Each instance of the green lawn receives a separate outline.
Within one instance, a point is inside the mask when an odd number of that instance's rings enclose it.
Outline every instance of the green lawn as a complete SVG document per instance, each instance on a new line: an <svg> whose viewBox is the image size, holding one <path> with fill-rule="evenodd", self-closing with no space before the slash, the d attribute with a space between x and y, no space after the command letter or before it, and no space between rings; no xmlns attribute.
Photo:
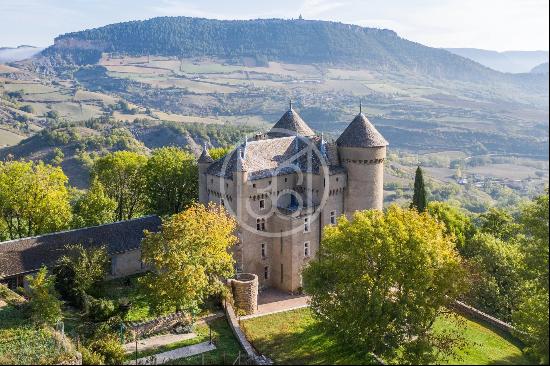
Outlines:
<svg viewBox="0 0 550 366"><path fill-rule="evenodd" d="M258 350L280 364L370 364L375 363L370 356L352 350L340 344L331 336L327 334L322 330L318 321L314 319L310 310L306 308L242 321L242 326L248 338ZM469 341L466 349L458 351L457 359L448 361L449 364L529 364L529 360L523 355L520 349L509 340L482 324L464 318L464 337ZM458 325L453 320L442 318L435 323L436 330L451 327L458 329Z"/></svg>
<svg viewBox="0 0 550 366"><path fill-rule="evenodd" d="M277 364L375 364L376 362L367 354L344 347L333 338L322 330L319 323L312 317L310 309L302 309L255 318L243 321L241 325L247 337L259 351L269 357Z"/></svg>

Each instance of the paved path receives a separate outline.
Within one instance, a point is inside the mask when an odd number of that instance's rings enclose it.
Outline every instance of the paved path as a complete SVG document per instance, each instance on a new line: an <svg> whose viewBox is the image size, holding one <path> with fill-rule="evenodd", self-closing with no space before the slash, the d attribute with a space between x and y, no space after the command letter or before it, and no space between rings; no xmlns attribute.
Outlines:
<svg viewBox="0 0 550 366"><path fill-rule="evenodd" d="M138 352L143 350L160 347L161 346L166 345L184 340L191 339L197 336L195 333L188 333L186 334L166 334L155 336L149 338L143 339L138 340ZM126 344L122 346L126 352L126 353L135 352L136 344L135 342L131 342Z"/></svg>
<svg viewBox="0 0 550 366"><path fill-rule="evenodd" d="M174 350L161 353L151 356L141 358L136 361L136 360L126 362L125 364L130 365L137 364L141 365L156 364L163 364L171 360L189 357L211 351L216 349L216 346L208 341L202 343L180 348Z"/></svg>
<svg viewBox="0 0 550 366"><path fill-rule="evenodd" d="M256 313L249 315L240 317L240 320L248 319L267 315L282 312L303 308L308 306L309 297L304 295L292 295L276 289L269 288L260 293L258 299L258 309Z"/></svg>

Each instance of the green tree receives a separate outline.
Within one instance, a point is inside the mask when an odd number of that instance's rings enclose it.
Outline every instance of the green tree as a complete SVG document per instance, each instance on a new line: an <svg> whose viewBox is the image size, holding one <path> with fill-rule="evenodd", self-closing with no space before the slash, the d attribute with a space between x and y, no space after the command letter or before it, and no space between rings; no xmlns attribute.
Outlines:
<svg viewBox="0 0 550 366"><path fill-rule="evenodd" d="M150 209L154 212L160 215L171 215L179 212L192 202L198 199L198 167L195 159L193 155L177 147L165 147L153 151L152 155L147 162L145 170L147 193Z"/></svg>
<svg viewBox="0 0 550 366"><path fill-rule="evenodd" d="M472 238L476 231L470 217L457 207L445 202L432 201L428 205L427 212L433 217L444 224L447 233L455 237L457 248L461 254L466 246L466 242Z"/></svg>
<svg viewBox="0 0 550 366"><path fill-rule="evenodd" d="M549 199L548 191L544 195L540 196L531 203L523 207L520 219L523 235L521 244L525 252L525 283L522 289L521 302L513 316L514 323L524 334L520 335L528 346L529 350L537 356L541 363L548 364L549 360L549 248L548 244L549 236Z"/></svg>
<svg viewBox="0 0 550 366"><path fill-rule="evenodd" d="M427 198L422 169L418 165L415 175L413 200L411 204L411 208L416 208L418 212L425 212L427 205Z"/></svg>
<svg viewBox="0 0 550 366"><path fill-rule="evenodd" d="M63 298L75 305L85 309L86 303L85 304L86 295L91 289L104 279L107 272L108 258L105 247L92 247L86 248L80 244L66 246L67 253L59 259L53 269L53 272L56 276L56 287Z"/></svg>
<svg viewBox="0 0 550 366"><path fill-rule="evenodd" d="M480 310L490 314L504 321L510 321L512 311L516 309L519 301L519 289L522 282L521 271L523 257L519 246L511 242L505 242L487 233L478 233L472 239L468 240L462 254L466 259L472 284L466 298L466 302Z"/></svg>
<svg viewBox="0 0 550 366"><path fill-rule="evenodd" d="M73 211L74 213L72 227L79 227L94 226L112 222L114 219L114 214L116 206L116 202L106 194L104 187L97 179L93 179L88 191L75 202Z"/></svg>
<svg viewBox="0 0 550 366"><path fill-rule="evenodd" d="M461 338L456 334L435 334L432 330L433 323L444 311L445 305L457 298L463 289L463 272L460 259L451 237L445 234L445 228L429 215L419 213L413 209L403 209L393 205L384 212L374 210L355 212L352 222L342 217L335 226L325 228L318 260L311 262L303 271L305 290L311 297L310 305L317 317L345 343L390 359L397 358L398 362L411 363L431 362L450 356Z"/></svg>
<svg viewBox="0 0 550 366"><path fill-rule="evenodd" d="M41 163L10 161L5 163L0 162L0 222L0 228L4 226L9 238L13 239L67 229L72 217L67 186L68 179L60 168Z"/></svg>
<svg viewBox="0 0 550 366"><path fill-rule="evenodd" d="M520 227L509 213L503 209L494 208L490 208L487 212L480 214L476 221L477 225L481 231L492 235L505 241L512 239L519 231Z"/></svg>
<svg viewBox="0 0 550 366"><path fill-rule="evenodd" d="M132 218L144 212L146 205L146 182L144 172L144 168L147 162L147 156L135 152L125 151L118 151L100 158L95 162L92 174L92 178L97 178L105 188L107 195L116 202L115 219L118 221Z"/></svg>
<svg viewBox="0 0 550 366"><path fill-rule="evenodd" d="M51 164L55 166L59 166L62 164L64 157L65 157L63 152L59 147L55 147L53 153L54 156L53 157L51 160Z"/></svg>
<svg viewBox="0 0 550 366"><path fill-rule="evenodd" d="M27 275L25 278L28 284L25 290L25 294L28 298L27 309L29 310L31 319L37 323L53 324L62 318L61 301L57 298L57 294L55 290L55 276L48 275L46 267L43 266L35 275Z"/></svg>
<svg viewBox="0 0 550 366"><path fill-rule="evenodd" d="M195 308L203 301L206 296L219 293L223 288L222 279L230 277L234 274L233 259L228 250L237 242L234 232L236 228L236 221L220 207L212 205L206 207L199 204L194 204L185 210L169 218L163 223L161 232L155 233L147 233L142 244L142 259L145 264L151 267L152 271L142 278L140 282L145 290L153 312L158 313L172 308L189 310Z"/></svg>
<svg viewBox="0 0 550 366"><path fill-rule="evenodd" d="M208 150L209 153L213 160L217 160L226 156L232 149L231 147L219 147L217 148L213 148Z"/></svg>

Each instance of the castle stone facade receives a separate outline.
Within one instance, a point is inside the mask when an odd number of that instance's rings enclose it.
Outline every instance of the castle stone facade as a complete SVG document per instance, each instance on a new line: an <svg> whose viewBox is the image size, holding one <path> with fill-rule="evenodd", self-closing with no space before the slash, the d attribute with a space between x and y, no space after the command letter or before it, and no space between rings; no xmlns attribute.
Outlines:
<svg viewBox="0 0 550 366"><path fill-rule="evenodd" d="M241 144L222 159L214 161L205 147L199 159L199 201L205 203L212 202L222 205L237 218L239 225L238 234L239 244L235 246L233 254L237 264L237 272L255 273L258 277L260 287L273 287L292 292L300 291L302 284L301 270L318 252L323 229L327 225L334 225L342 214L350 217L356 210L373 209L383 209L383 167L388 143L363 114L358 114L335 142L328 142L321 136L315 134L291 106L269 132L257 135Z"/></svg>

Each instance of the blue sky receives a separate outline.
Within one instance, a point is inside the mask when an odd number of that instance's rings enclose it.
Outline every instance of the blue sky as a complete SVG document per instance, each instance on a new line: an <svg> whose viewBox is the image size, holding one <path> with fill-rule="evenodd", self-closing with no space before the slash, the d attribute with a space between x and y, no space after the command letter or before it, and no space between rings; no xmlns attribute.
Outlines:
<svg viewBox="0 0 550 366"><path fill-rule="evenodd" d="M548 50L549 36L549 0L319 0L161 0L0 0L0 46L14 46L22 44L45 46L52 44L55 35L127 20L146 19L158 16L192 16L222 19L279 18L297 18L301 13L305 19L333 20L365 26L394 29L401 37L435 47L471 47L498 50Z"/></svg>

